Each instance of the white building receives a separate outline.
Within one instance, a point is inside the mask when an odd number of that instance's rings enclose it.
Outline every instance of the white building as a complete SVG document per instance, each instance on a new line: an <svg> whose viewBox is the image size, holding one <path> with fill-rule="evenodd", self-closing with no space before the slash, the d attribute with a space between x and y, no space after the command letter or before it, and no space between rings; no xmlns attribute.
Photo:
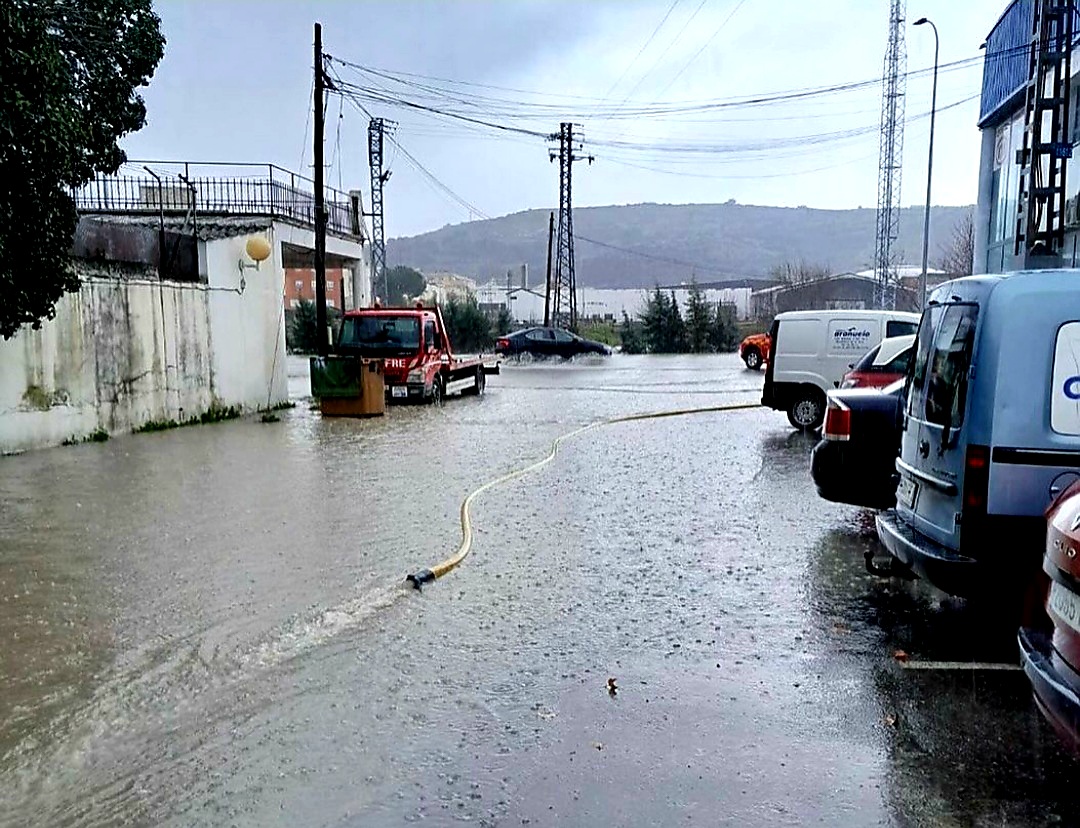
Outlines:
<svg viewBox="0 0 1080 828"><path fill-rule="evenodd" d="M624 313L632 318L643 312L652 289L628 288L624 289L582 288L578 289L578 312L580 317L607 319L620 322ZM512 287L492 281L477 288L478 299L482 305L508 304L515 321L532 324L543 324L545 308L545 286L542 282L527 288ZM751 287L741 286L723 288L703 287L703 294L710 304L722 303L735 306L738 319L747 319L750 311ZM673 293L684 310L690 293L687 286L662 287L665 293Z"/></svg>

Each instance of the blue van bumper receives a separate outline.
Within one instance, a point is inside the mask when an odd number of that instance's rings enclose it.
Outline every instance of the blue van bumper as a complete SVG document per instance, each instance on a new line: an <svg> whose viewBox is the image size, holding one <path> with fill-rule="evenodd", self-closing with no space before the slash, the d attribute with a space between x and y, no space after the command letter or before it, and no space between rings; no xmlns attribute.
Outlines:
<svg viewBox="0 0 1080 828"><path fill-rule="evenodd" d="M1080 750L1080 697L1054 666L1052 645L1049 636L1040 632L1023 628L1019 630L1018 638L1021 660L1024 671L1032 685L1036 702L1041 712L1065 742L1075 750Z"/></svg>
<svg viewBox="0 0 1080 828"><path fill-rule="evenodd" d="M966 596L979 590L982 573L977 561L973 558L961 555L914 530L898 516L894 509L877 513L876 526L879 539L890 554L912 569L918 575L942 591L958 596Z"/></svg>

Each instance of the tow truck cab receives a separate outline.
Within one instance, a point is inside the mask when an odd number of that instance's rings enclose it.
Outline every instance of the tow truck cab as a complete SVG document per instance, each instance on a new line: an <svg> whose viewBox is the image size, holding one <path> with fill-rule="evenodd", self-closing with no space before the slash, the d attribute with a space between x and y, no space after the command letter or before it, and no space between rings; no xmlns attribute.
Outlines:
<svg viewBox="0 0 1080 828"><path fill-rule="evenodd" d="M402 402L441 402L446 395L459 392L465 394L482 394L485 386L485 373L497 371L497 366L487 370L481 358L455 358L439 308L419 305L413 308L367 308L348 311L343 315L337 347L339 353L383 360L387 400Z"/></svg>

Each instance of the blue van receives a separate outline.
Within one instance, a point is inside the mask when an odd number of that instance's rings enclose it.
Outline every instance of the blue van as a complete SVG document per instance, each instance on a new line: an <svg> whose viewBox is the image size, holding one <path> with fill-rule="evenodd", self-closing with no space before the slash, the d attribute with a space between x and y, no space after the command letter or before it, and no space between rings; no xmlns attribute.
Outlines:
<svg viewBox="0 0 1080 828"><path fill-rule="evenodd" d="M944 283L933 292L921 320L908 376L898 470L897 506L877 516L878 537L891 554L938 588L955 595L970 595L1003 586L1023 589L1039 570L1045 534L1044 512L1053 498L1080 476L1080 270L1045 270L964 278Z"/></svg>

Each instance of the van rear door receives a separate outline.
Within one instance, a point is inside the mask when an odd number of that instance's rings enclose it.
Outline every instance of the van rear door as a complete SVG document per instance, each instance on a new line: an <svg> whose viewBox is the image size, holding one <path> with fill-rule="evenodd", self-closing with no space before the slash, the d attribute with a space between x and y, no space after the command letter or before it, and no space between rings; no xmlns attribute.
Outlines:
<svg viewBox="0 0 1080 828"><path fill-rule="evenodd" d="M934 304L926 310L918 333L906 409L907 416L898 465L901 475L897 493L898 511L919 532L953 549L959 549L960 517L962 506L966 454L971 452L962 432L967 405L969 380L979 308L975 303ZM981 468L985 470L988 458L983 455Z"/></svg>

